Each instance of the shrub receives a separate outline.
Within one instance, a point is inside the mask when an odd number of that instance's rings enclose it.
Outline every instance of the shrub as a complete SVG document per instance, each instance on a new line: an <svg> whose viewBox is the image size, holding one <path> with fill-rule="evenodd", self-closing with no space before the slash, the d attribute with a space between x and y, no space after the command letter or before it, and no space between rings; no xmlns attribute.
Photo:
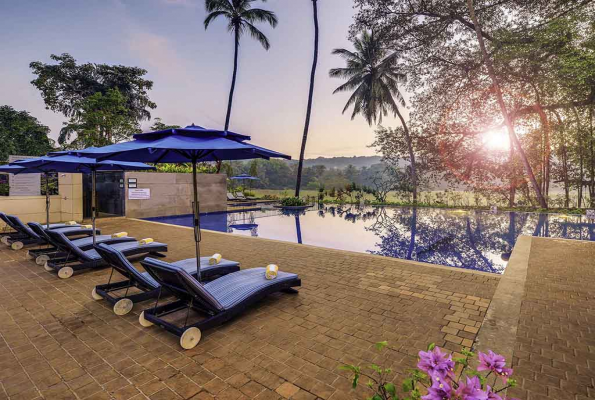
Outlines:
<svg viewBox="0 0 595 400"><path fill-rule="evenodd" d="M506 399L499 394L511 387L517 386L515 381L509 377L513 374L512 369L506 367L505 358L492 352L478 354L477 368L470 370L470 360L474 358L475 354L467 350L463 350L464 357L453 360L451 355L444 352L438 347L431 343L426 352L420 351L417 369L411 371L409 377L403 381L402 387L399 391L395 384L387 381L388 376L392 375L392 370L375 365L364 368L352 365L346 365L339 368L353 373L352 387L357 388L360 378L367 378L366 386L374 393L368 400L502 400ZM385 341L376 344L376 348L380 351L389 344Z"/></svg>
<svg viewBox="0 0 595 400"><path fill-rule="evenodd" d="M291 207L304 206L308 204L302 199L298 197L287 197L289 198L285 198L281 201L281 205L287 207Z"/></svg>

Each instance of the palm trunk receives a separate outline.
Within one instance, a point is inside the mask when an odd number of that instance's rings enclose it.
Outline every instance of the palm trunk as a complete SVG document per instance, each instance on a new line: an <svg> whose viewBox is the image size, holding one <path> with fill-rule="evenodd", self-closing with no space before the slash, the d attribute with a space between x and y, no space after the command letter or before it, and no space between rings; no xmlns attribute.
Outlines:
<svg viewBox="0 0 595 400"><path fill-rule="evenodd" d="M510 143L509 154L509 165L510 169L509 186L510 184L509 191L509 207L513 208L515 203L516 187L516 180L515 178L516 174L516 170L514 162L514 146Z"/></svg>
<svg viewBox="0 0 595 400"><path fill-rule="evenodd" d="M313 6L313 13L315 34L314 39L314 58L311 72L309 93L305 124L302 141L298 167L296 184L295 197L299 197L301 184L303 165L308 134L313 100L313 95L318 56L319 26L318 21L317 0L312 0Z"/></svg>
<svg viewBox="0 0 595 400"><path fill-rule="evenodd" d="M539 186L537 182L533 171L513 127L511 119L504 102L500 85L497 78L496 73L489 55L486 49L480 25L476 16L474 7L473 0L467 0L467 4L473 24L474 24L477 37L482 56L488 70L488 73L492 82L500 110L506 124L511 141L516 147L523 163L527 174L535 192L538 202L542 208L547 208L547 204Z"/></svg>
<svg viewBox="0 0 595 400"><path fill-rule="evenodd" d="M232 107L237 75L238 65L239 41L239 31L237 25L235 28L235 39L234 62L234 67L231 86L229 95L227 112L226 117L225 126L224 130L227 131L229 127Z"/></svg>
<svg viewBox="0 0 595 400"><path fill-rule="evenodd" d="M417 178L415 157L411 137L408 128L404 119L400 113L397 107L396 113L402 124L404 132L405 139L407 143L411 166L411 177L413 189L413 203L416 204L417 202Z"/></svg>

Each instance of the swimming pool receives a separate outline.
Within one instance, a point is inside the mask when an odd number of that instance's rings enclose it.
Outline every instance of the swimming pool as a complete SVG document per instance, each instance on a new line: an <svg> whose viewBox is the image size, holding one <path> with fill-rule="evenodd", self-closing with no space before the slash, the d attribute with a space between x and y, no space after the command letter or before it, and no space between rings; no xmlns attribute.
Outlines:
<svg viewBox="0 0 595 400"><path fill-rule="evenodd" d="M346 205L342 206L324 206L306 211L292 212L273 209L239 212L205 214L201 216L201 227L205 229L313 245L330 248L360 252L495 273L503 273L519 234L595 241L595 223L584 216L567 216L552 214L452 210L425 208L363 207ZM147 220L192 227L192 215L150 218Z"/></svg>

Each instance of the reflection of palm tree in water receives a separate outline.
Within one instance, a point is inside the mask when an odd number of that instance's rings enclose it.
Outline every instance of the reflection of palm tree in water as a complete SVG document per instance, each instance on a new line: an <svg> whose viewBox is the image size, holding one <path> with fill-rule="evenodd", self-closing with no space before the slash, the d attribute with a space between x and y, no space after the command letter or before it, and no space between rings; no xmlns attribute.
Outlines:
<svg viewBox="0 0 595 400"><path fill-rule="evenodd" d="M302 244L302 236L301 231L300 218L299 214L296 214L295 216L295 220L297 239L297 243Z"/></svg>

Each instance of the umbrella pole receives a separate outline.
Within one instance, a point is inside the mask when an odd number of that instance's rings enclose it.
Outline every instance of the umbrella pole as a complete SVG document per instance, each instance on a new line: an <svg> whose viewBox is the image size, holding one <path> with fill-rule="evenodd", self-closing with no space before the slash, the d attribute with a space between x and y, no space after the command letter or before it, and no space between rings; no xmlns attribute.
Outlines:
<svg viewBox="0 0 595 400"><path fill-rule="evenodd" d="M49 185L49 176L47 172L44 173L45 176L46 182L46 221L47 229L51 228L50 227L50 206Z"/></svg>
<svg viewBox="0 0 595 400"><path fill-rule="evenodd" d="M195 246L196 255L197 263L197 277L199 282L201 282L201 276L200 271L201 267L200 256L200 242L201 238L200 233L200 218L199 209L197 181L197 173L196 160L193 160L192 164L193 170L193 212L194 216L193 221L194 228Z"/></svg>
<svg viewBox="0 0 595 400"><path fill-rule="evenodd" d="M91 201L92 205L92 219L93 241L93 246L97 245L96 244L96 229L95 231L96 225L96 171L92 169L92 197Z"/></svg>

